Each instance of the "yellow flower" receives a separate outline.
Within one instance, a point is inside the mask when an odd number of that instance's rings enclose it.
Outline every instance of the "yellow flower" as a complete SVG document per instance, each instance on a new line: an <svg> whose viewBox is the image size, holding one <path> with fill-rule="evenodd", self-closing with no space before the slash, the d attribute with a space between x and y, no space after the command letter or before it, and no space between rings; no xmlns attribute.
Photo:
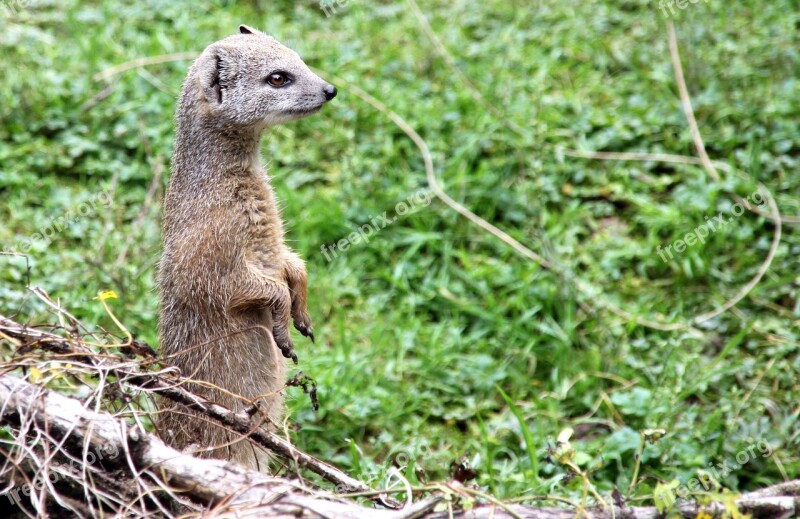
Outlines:
<svg viewBox="0 0 800 519"><path fill-rule="evenodd" d="M112 290L105 290L100 292L99 292L97 297L93 298L96 300L104 301L108 299L118 299L118 296L116 292Z"/></svg>

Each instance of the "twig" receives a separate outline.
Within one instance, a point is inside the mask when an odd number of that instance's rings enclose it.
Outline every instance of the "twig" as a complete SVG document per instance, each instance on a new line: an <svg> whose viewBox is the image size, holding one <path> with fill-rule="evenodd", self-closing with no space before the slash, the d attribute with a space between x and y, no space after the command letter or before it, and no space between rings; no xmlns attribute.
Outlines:
<svg viewBox="0 0 800 519"><path fill-rule="evenodd" d="M694 113L686 84L684 78L683 69L678 51L678 47L674 24L671 20L667 22L669 46L676 83L678 88L682 106L698 155L709 175L714 181L720 182L720 177L708 155L695 118Z"/></svg>
<svg viewBox="0 0 800 519"><path fill-rule="evenodd" d="M107 80L116 75L126 71L141 67L177 61L192 60L198 56L198 52L181 52L169 54L138 58L115 66L105 70L93 76L93 81L100 81Z"/></svg>
<svg viewBox="0 0 800 519"><path fill-rule="evenodd" d="M102 514L102 507L119 506L123 496L114 497L108 487L112 482L103 475L114 474L117 479L134 480L146 488L133 499L143 499L159 487L175 495L175 491L209 508L209 517L225 514L253 517L277 516L332 517L351 519L396 519L443 518L445 514L433 512L433 508L443 499L441 495L433 496L397 512L368 508L321 493L316 493L279 478L274 478L219 460L197 459L169 448L156 438L105 413L88 409L79 401L7 374L0 377L0 423L16 427L21 433L46 432L47 442L60 442L66 452L97 452L109 445L126 456L106 460L94 466L94 496L108 495L98 509L88 501L77 499L72 510L91 510L90 515ZM465 515L477 519L495 517L499 519L566 519L574 516L574 511L562 508L529 508L503 502L478 490L461 487L456 488L445 484L437 487L459 493L468 494L489 502L472 507ZM798 511L796 497L800 495L800 479L743 496L736 501L740 511L761 518L790 517ZM660 513L653 507L629 507L624 510L610 507L604 509L592 509L590 516L599 519L611 518L616 515L646 519L656 519ZM681 504L679 508L682 517L695 517L701 511L716 514L725 510L724 504L713 502L707 505ZM36 508L42 511L47 495L37 494ZM159 516L171 516L158 497ZM147 510L148 505L141 503L130 511ZM8 474L2 471L0 480L9 484ZM37 472L32 479L43 477ZM143 480L145 474L153 475Z"/></svg>
<svg viewBox="0 0 800 519"><path fill-rule="evenodd" d="M83 348L75 341L69 341L57 335L28 328L0 315L0 332L23 341L29 347L36 346L62 354L70 354L82 359L88 364L116 371L116 375L127 383L132 384L143 390L156 393L190 409L201 413L233 431L247 436L251 440L285 458L294 461L297 466L305 468L317 474L330 483L356 491L371 492L372 488L362 482L351 477L334 467L298 449L283 437L263 428L255 428L250 416L245 412L236 413L186 390L181 386L193 380L171 374L143 373L130 368L122 370L105 359L101 361L89 348ZM378 495L377 501L392 507L400 507L398 502Z"/></svg>
<svg viewBox="0 0 800 519"><path fill-rule="evenodd" d="M502 240L530 259L572 281L578 289L602 307L628 321L633 321L642 326L663 331L694 330L694 325L707 321L725 312L749 294L767 271L773 259L780 241L782 218L773 197L765 187L761 187L769 195L770 209L770 218L776 225L772 244L766 258L754 277L731 298L713 310L698 315L685 322L665 323L642 318L596 296L596 291L592 290L580 279L567 276L537 254L493 225L477 216L468 209L456 202L440 189L436 181L429 150L425 142L405 121L380 102L354 85L349 88L358 96L389 117L413 140L422 153L430 188L438 198L471 221ZM707 170L710 177L718 182L720 177L707 153L695 119L685 82L679 56L677 52L677 41L671 20L669 26L670 49L683 107L701 163ZM496 113L497 109L483 97L472 82L468 80L456 65L455 61L438 38L414 0L406 0L419 21L421 26L438 51L444 58L449 68L454 71L476 99L492 113ZM746 208L753 210L751 205L736 195Z"/></svg>

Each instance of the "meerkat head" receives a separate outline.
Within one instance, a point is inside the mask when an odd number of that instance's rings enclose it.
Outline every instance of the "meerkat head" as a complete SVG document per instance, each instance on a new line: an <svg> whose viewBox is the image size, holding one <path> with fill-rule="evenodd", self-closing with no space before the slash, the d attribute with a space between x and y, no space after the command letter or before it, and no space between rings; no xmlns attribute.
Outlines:
<svg viewBox="0 0 800 519"><path fill-rule="evenodd" d="M273 38L245 25L240 25L240 34L228 37L209 46L196 61L189 74L189 80L198 87L200 100L207 108L206 113L219 123L228 127L254 128L258 130L277 124L301 118L317 112L327 102L336 97L337 89L311 71L296 52L286 47Z"/></svg>

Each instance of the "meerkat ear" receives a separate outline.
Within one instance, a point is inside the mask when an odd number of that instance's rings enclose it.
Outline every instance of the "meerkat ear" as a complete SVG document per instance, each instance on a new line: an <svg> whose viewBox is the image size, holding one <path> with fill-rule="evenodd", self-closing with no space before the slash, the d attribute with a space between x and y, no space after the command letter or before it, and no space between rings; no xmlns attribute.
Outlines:
<svg viewBox="0 0 800 519"><path fill-rule="evenodd" d="M261 32L251 27L243 24L239 26L240 33L243 34L257 34Z"/></svg>
<svg viewBox="0 0 800 519"><path fill-rule="evenodd" d="M220 105L223 101L223 87L222 74L224 55L220 49L214 49L204 55L199 65L198 76L201 89L204 97L211 105Z"/></svg>

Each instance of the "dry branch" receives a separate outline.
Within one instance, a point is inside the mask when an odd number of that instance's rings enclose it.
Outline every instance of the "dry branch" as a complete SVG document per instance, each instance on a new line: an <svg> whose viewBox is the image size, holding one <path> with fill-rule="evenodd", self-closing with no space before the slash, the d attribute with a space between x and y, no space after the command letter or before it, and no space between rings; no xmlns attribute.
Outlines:
<svg viewBox="0 0 800 519"><path fill-rule="evenodd" d="M235 464L217 460L198 459L172 449L136 426L129 426L109 414L88 409L81 402L10 375L0 376L0 399L3 403L1 421L19 428L28 421L55 443L62 443L76 455L83 449L92 452L111 449L124 454L114 462L92 468L109 476L122 472L128 481L148 474L146 488L153 493L157 488L168 489L210 509L218 516L235 513L245 517L330 517L359 519L371 518L448 517L448 512L433 512L432 507L441 499L428 499L400 511L378 510L335 498L329 494L310 490L290 481L247 470ZM800 508L800 480L770 487L741 497L738 502L741 511L760 518L776 518L793 517ZM562 508L532 508L519 505L506 505L507 511L494 504L483 504L457 516L475 518L495 518L565 519L575 517L575 511ZM621 518L654 519L660 516L654 507L631 507L623 509L591 510L591 518ZM686 502L680 508L683 517L695 517L703 509L714 516L721 516L725 509L719 502L703 507ZM441 486L452 490L455 495L460 491L457 485L451 484ZM95 506L90 503L84 509L99 516Z"/></svg>
<svg viewBox="0 0 800 519"><path fill-rule="evenodd" d="M121 460L98 469L110 473L115 470L127 471L131 480L136 475L150 473L155 481L147 486L152 489L158 480L173 491L190 497L193 501L212 507L222 504L231 509L246 503L246 508L274 509L294 513L304 508L321 511L321 515L333 514L340 517L339 508L346 510L350 504L318 499L319 503L306 503L296 484L243 468L233 463L195 458L172 449L158 439L135 426L130 427L108 414L87 409L80 401L43 388L10 375L0 376L0 401L4 402L1 421L19 427L31 420L34 426L54 442L61 442L75 449L83 448L90 452L109 450L125 454L116 458ZM378 516L383 512L375 510Z"/></svg>
<svg viewBox="0 0 800 519"><path fill-rule="evenodd" d="M0 315L0 333L22 341L25 349L36 347L88 363L96 367L108 369L126 383L142 390L154 392L196 411L200 412L240 434L247 435L253 441L302 468L306 468L341 489L345 489L349 492L373 492L372 488L362 482L351 477L332 466L298 449L283 437L263 428L254 428L254 422L246 412L236 413L222 406L208 401L184 388L188 380L173 373L141 373L129 364L117 364L105 356L97 356L91 349L83 347L80 342L65 339L58 335L24 326ZM398 506L395 501L382 495L375 498L390 506ZM142 343L137 343L141 349L151 349Z"/></svg>
<svg viewBox="0 0 800 519"><path fill-rule="evenodd" d="M0 426L11 437L0 452L0 491L15 507L15 516L65 516L90 517L129 515L135 517L166 517L202 515L206 517L317 517L354 519L371 518L486 518L571 519L577 515L573 508L539 507L503 503L454 481L412 490L418 500L397 511L370 507L290 479L273 477L218 460L199 459L172 449L146 430L140 418L147 410L134 407L138 394L159 394L195 411L285 458L295 467L309 469L341 489L396 507L398 503L350 476L294 447L289 441L266 429L253 427L256 421L245 412L235 413L187 390L188 380L169 369L156 371L152 348L130 337L124 344L98 345L98 336L50 300L51 306L69 321L49 331L20 324L0 315L0 340L16 347L9 361L0 363ZM737 502L739 509L757 518L780 518L797 516L800 509L800 481L792 481L744 495ZM577 510L578 514L598 518L654 519L661 516L654 507ZM696 517L701 510L720 518L725 510L721 502L703 506L688 502L679 506L683 517ZM70 397L52 389L62 377L70 380ZM124 410L109 411L109 400L125 403ZM77 333L82 328L94 344Z"/></svg>

